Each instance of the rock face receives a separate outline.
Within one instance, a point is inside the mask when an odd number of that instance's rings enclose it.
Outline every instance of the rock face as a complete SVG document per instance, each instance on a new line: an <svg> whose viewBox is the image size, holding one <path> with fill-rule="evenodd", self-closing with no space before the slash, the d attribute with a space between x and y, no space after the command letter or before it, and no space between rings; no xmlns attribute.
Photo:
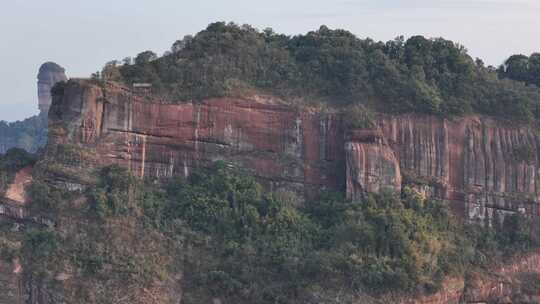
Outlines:
<svg viewBox="0 0 540 304"><path fill-rule="evenodd" d="M538 156L539 132L532 126L514 126L497 122L489 118L468 117L451 120L431 116L403 115L399 116L381 118L379 122L380 129L399 162L404 180L414 184L421 184L431 195L448 201L457 212L472 220L485 221L488 225L497 215L500 220L509 212L524 212L534 215L539 215L538 203L540 191Z"/></svg>
<svg viewBox="0 0 540 304"><path fill-rule="evenodd" d="M49 109L52 102L51 90L56 83L67 80L65 73L65 69L59 65L53 62L47 62L41 65L37 78L38 78L38 106L40 111L47 113Z"/></svg>
<svg viewBox="0 0 540 304"><path fill-rule="evenodd" d="M452 120L428 115L381 115L372 129L346 130L339 115L302 110L267 100L251 100L235 98L223 98L207 100L199 103L182 103L168 104L148 96L139 96L113 83L98 87L87 81L71 81L65 87L63 93L56 96L50 116L51 133L49 151L51 155L59 155L55 149L66 144L81 147L85 152L84 161L97 164L116 163L126 167L139 176L157 178L188 175L196 167L218 160L249 170L273 191L289 191L308 196L321 189L345 191L350 199L358 199L369 192L390 191L399 192L402 186L412 186L420 189L430 196L448 201L454 210L468 219L492 224L494 218L502 220L507 213L518 212L539 215L540 184L538 158L539 132L532 126L515 126L498 122L490 118L471 116Z"/></svg>
<svg viewBox="0 0 540 304"><path fill-rule="evenodd" d="M272 190L292 192L304 195L323 188L340 189L344 183L344 148L342 127L335 115L299 111L270 101L258 102L253 100L224 98L208 100L198 103L164 104L135 95L120 87L110 84L104 90L85 82L70 82L66 87L62 96L56 96L50 115L50 141L49 152L57 157L55 147L59 144L74 144L84 148L86 154L95 154L95 158L87 157L85 161L107 164L116 163L128 168L137 175L154 178L177 176L186 176L196 167L220 160L235 166L240 166L250 171Z"/></svg>
<svg viewBox="0 0 540 304"><path fill-rule="evenodd" d="M400 192L402 180L399 163L392 148L389 146L382 134L379 130L351 130L348 135L345 147L346 159L346 167L347 197L354 199L358 199L367 193L376 193L382 191Z"/></svg>

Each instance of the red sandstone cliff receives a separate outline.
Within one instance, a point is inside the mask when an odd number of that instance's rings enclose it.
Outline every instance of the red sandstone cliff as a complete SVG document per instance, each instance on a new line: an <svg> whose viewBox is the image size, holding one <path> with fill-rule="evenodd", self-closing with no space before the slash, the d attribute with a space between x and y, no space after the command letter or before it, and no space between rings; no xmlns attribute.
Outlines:
<svg viewBox="0 0 540 304"><path fill-rule="evenodd" d="M263 103L252 100L224 98L208 100L198 103L165 104L149 98L137 96L118 86L110 84L104 89L83 81L69 83L61 96L57 96L50 114L50 138L49 153L54 156L59 144L74 144L97 157L84 160L105 164L116 163L127 167L137 175L156 178L188 175L194 168L219 159L249 170L257 176L271 189L279 191L293 191L303 195L322 188L338 189L344 178L342 166L345 157L341 124L335 115L299 111L290 107L270 102Z"/></svg>
<svg viewBox="0 0 540 304"><path fill-rule="evenodd" d="M500 123L489 118L473 117L457 118L453 120L429 116L404 115L380 118L379 125L385 139L394 152L403 174L410 179L419 179L425 182L430 193L435 196L450 201L454 209L463 212L467 218L481 220L493 218L495 212L503 218L506 213L520 211L535 215L539 214L538 203L540 188L538 157L539 132L535 128L526 126L512 126Z"/></svg>
<svg viewBox="0 0 540 304"><path fill-rule="evenodd" d="M540 184L537 147L540 133L533 127L503 124L489 118L473 117L450 119L425 115L382 115L372 130L345 130L339 115L299 109L267 100L263 102L237 98L218 98L196 103L168 104L148 96L139 96L111 82L100 88L87 81L71 81L62 94L56 96L50 116L50 135L49 155L55 155L59 144L69 144L84 148L85 162L106 164L119 163L138 175L156 178L187 175L195 167L219 160L250 170L274 191L290 191L305 195L324 188L346 192L350 198L356 199L368 192L377 192L382 190L399 191L403 184L412 184L423 189L429 195L449 201L454 210L468 218L481 221L494 218L494 212L502 219L509 212L526 212L537 216Z"/></svg>

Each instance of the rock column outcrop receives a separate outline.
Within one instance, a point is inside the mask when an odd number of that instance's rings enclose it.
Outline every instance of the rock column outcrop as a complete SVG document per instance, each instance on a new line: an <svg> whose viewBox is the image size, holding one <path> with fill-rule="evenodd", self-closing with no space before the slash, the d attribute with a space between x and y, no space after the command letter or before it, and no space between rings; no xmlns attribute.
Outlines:
<svg viewBox="0 0 540 304"><path fill-rule="evenodd" d="M59 65L53 62L47 62L40 66L39 72L37 77L39 82L37 83L38 89L38 106L40 111L46 113L49 109L52 102L51 90L56 83L67 80L65 73L65 69Z"/></svg>

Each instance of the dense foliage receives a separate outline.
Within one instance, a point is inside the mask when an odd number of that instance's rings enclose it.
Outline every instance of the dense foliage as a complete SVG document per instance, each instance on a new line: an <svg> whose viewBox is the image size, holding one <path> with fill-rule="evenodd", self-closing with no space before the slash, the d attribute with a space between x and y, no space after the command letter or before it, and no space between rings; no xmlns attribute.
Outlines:
<svg viewBox="0 0 540 304"><path fill-rule="evenodd" d="M287 98L301 98L327 101L335 105L365 103L374 106L377 110L403 112L412 111L451 115L475 112L528 121L539 117L540 90L535 87L527 86L522 81L533 83L538 80L535 54L528 59L527 71L515 67L514 60L509 60L503 76L514 80L500 80L494 67L485 67L481 60L472 60L464 47L442 38L428 39L421 36L414 36L406 40L401 37L385 43L358 38L346 30L331 30L323 25L319 30L291 37L275 33L269 29L261 32L249 26L218 22L211 24L203 31L175 42L170 52L159 58L154 53L147 51L138 55L134 63L128 58L117 68L116 62L108 63L103 72L103 76L109 79L124 81L129 84L136 82L152 82L155 91L178 100L198 100L203 98L257 91L266 92Z"/></svg>
<svg viewBox="0 0 540 304"><path fill-rule="evenodd" d="M173 181L163 189L152 184L144 184L116 166L106 167L99 172L98 183L87 191L87 203L75 208L54 208L62 217L63 227L38 231L29 231L23 245L23 255L34 271L33 276L46 278L45 273L61 271L68 265L81 284L71 296L76 296L79 303L111 303L126 296L121 290L151 290L152 284L159 280L165 282L182 272L183 302L188 303L207 302L216 297L237 303L292 303L316 301L330 303L343 303L359 294L378 294L390 292L433 292L440 288L443 278L449 274L463 274L468 268L489 266L495 257L527 250L536 245L526 219L518 215L506 217L493 231L477 227L462 227L452 216L444 204L426 200L412 188L405 188L401 197L389 194L373 195L362 201L348 201L336 194L325 194L318 200L306 202L303 208L264 192L254 179L218 162L213 168L193 173L189 179ZM51 187L32 194L51 198ZM70 199L51 199L51 204L69 204ZM135 301L141 294L132 291L129 296Z"/></svg>

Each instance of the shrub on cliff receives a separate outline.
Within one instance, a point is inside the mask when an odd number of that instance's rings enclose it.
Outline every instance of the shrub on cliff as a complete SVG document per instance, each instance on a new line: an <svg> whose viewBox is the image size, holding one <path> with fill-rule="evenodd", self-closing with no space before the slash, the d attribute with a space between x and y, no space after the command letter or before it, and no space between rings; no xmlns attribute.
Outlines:
<svg viewBox="0 0 540 304"><path fill-rule="evenodd" d="M437 289L443 277L453 269L462 269L464 261L457 256L455 239L458 235L456 224L443 204L436 202L425 202L418 196L408 195L401 199L393 195L385 194L378 196L371 196L363 202L348 202L337 197L309 203L306 207L309 217L322 226L323 234L321 249L335 258L332 273L341 273L353 289L365 289L383 292L400 290L405 291L431 291ZM452 259L456 262L449 264ZM325 273L322 277L330 275Z"/></svg>
<svg viewBox="0 0 540 304"><path fill-rule="evenodd" d="M26 166L27 166L35 161L35 155L32 154L22 149L14 148L7 151L6 154L0 154L0 168L3 172L4 170L9 171L16 171L21 169Z"/></svg>
<svg viewBox="0 0 540 304"><path fill-rule="evenodd" d="M166 227L174 226L179 219L204 239L208 239L210 252L203 254L206 258L203 264L196 257L187 261L188 268L197 271L191 274L193 278L193 292L203 292L209 289L218 295L224 294L232 299L241 299L246 296L252 301L269 302L285 302L292 296L300 286L306 284L307 276L305 268L306 256L313 248L312 242L314 226L306 216L292 206L285 204L262 192L261 186L248 176L236 174L222 165L218 165L211 170L193 174L188 181L173 184L168 187L168 203L164 213ZM206 246L196 245L197 250L205 250Z"/></svg>

